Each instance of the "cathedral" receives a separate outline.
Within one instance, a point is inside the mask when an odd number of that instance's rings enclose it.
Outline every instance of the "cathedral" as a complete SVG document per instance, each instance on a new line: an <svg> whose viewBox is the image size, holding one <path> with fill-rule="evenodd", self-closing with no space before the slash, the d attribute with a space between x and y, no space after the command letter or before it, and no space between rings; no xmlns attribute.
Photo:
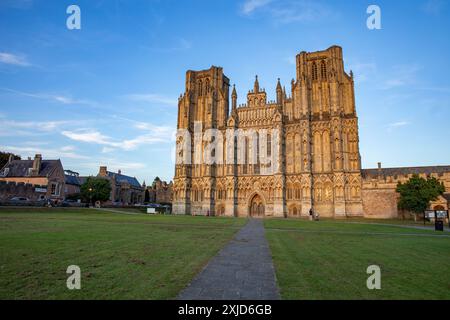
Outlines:
<svg viewBox="0 0 450 320"><path fill-rule="evenodd" d="M326 50L314 52L302 52L296 56L296 79L292 79L289 92L278 82L276 88L276 101L268 101L266 91L261 88L257 76L252 89L247 94L247 103L237 106L237 89L232 86L230 103L230 79L224 75L222 68L213 66L207 70L186 72L186 91L179 97L177 127L177 148L173 194L173 212L177 214L267 217L308 217L311 211L323 217L345 218L355 216L391 217L397 215L395 191L377 188L389 179L381 168L365 172L361 168L361 159L359 149L358 119L356 112L353 74L345 72L342 47L332 46ZM434 169L427 167L430 173L442 172L448 179L449 167ZM395 176L394 182L415 172L410 169L405 176ZM379 213L376 201L386 202ZM215 161L205 161L211 155ZM214 141L215 148L207 146Z"/></svg>

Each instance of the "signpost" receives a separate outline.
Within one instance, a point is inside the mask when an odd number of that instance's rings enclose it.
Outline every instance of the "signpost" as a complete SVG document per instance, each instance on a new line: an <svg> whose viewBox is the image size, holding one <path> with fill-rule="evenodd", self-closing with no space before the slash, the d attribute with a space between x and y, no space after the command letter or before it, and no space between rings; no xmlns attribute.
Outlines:
<svg viewBox="0 0 450 320"><path fill-rule="evenodd" d="M444 231L444 227L443 226L446 218L448 222L449 220L449 228L450 226L449 211L447 210L427 210L425 211L424 212L424 226L426 220L431 221L431 219L434 219L435 226L435 230L438 231Z"/></svg>

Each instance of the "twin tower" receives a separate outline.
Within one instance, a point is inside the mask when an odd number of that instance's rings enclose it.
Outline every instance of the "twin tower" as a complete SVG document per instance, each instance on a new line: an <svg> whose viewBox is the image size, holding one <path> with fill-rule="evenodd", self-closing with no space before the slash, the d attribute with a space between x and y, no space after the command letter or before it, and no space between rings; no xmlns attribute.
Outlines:
<svg viewBox="0 0 450 320"><path fill-rule="evenodd" d="M291 81L289 93L277 80L276 101L268 101L266 91L260 87L257 77L252 90L247 93L247 104L237 106L237 93L234 85L230 94L230 80L224 74L222 68L216 67L201 71L186 71L186 92L179 98L177 128L192 137L181 136L177 138L177 156L173 192L173 213L178 214L264 217L268 216L287 217L307 217L311 209L322 216L329 217L363 216L361 192L361 165L359 148L358 122L355 107L353 74L345 72L341 47L333 46L326 50L315 52L302 52L296 56L296 79ZM212 129L216 129L223 134L220 143L225 151L218 153L207 146L211 138L206 133ZM215 163L203 162L183 162L181 158L186 158L186 151L192 159L205 159L205 153L211 153L224 159ZM268 171L265 164L258 160L263 156L267 156L277 163L274 170ZM193 137L199 134L198 130L206 135L199 140ZM257 155L257 161L250 161L252 153ZM224 158L244 160L231 162ZM182 151L181 145L190 145ZM240 133L231 136L229 132Z"/></svg>

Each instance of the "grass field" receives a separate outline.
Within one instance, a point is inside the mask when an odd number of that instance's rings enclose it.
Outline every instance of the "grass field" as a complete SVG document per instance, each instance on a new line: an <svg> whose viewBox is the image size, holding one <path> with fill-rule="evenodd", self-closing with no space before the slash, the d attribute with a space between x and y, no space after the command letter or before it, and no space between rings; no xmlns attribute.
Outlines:
<svg viewBox="0 0 450 320"><path fill-rule="evenodd" d="M284 299L450 299L450 234L446 233L395 226L385 226L367 223L349 223L341 221L326 221L314 222L298 220L277 220L265 220L266 233L272 253L279 287ZM367 290L366 283L368 276L366 270L369 265L378 265L381 269L381 290Z"/></svg>
<svg viewBox="0 0 450 320"><path fill-rule="evenodd" d="M243 219L179 216L143 215L137 209L120 212L83 209L4 209L0 210L0 299L170 299L175 297L207 263L232 237L247 220ZM345 221L326 220L317 222L289 219L269 219L264 221L268 241L271 249L279 286L283 299L450 299L450 233L445 233L406 227L400 221L381 221L361 221L357 220ZM66 285L68 265L80 265L82 290L67 290ZM369 265L378 265L381 269L381 290L368 290L366 286L367 275L366 270Z"/></svg>
<svg viewBox="0 0 450 320"><path fill-rule="evenodd" d="M239 227L245 223L245 219L233 219L181 216L158 216L121 214L85 209L7 209L0 211L0 299L163 299L174 298L215 254L230 240ZM67 277L66 270L69 265L78 265L81 269L81 282L82 290L68 290L66 286Z"/></svg>

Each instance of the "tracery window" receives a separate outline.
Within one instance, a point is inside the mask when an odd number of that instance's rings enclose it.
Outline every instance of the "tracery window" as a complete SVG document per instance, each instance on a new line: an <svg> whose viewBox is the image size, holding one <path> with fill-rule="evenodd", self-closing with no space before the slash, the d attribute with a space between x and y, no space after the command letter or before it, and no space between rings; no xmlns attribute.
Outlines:
<svg viewBox="0 0 450 320"><path fill-rule="evenodd" d="M312 68L312 80L317 80L318 76L317 64L314 62L313 61Z"/></svg>
<svg viewBox="0 0 450 320"><path fill-rule="evenodd" d="M322 61L321 64L321 78L324 80L326 80L327 76L327 72L326 65L325 61Z"/></svg>

